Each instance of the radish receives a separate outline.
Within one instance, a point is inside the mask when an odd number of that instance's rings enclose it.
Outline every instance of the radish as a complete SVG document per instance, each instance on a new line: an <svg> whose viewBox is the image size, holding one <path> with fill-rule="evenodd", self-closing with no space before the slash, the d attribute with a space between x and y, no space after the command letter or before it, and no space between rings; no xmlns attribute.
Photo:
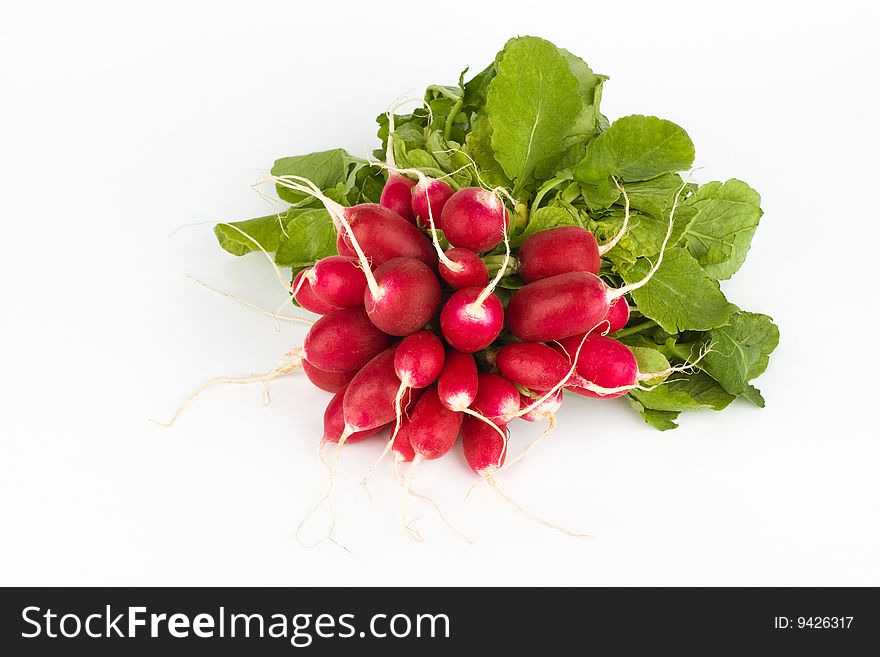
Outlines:
<svg viewBox="0 0 880 657"><path fill-rule="evenodd" d="M599 247L595 238L591 232L578 226L562 226L534 233L523 242L518 253L521 277L528 283L560 274L575 271L583 271L598 274L600 267Z"/></svg>
<svg viewBox="0 0 880 657"><path fill-rule="evenodd" d="M521 395L521 409L530 409L521 416L523 420L530 422L539 422L544 420L555 421L555 415L561 407L563 395L561 388L536 406L533 406L534 401L544 396L546 392L538 391L531 394L534 396Z"/></svg>
<svg viewBox="0 0 880 657"><path fill-rule="evenodd" d="M412 189L416 182L402 175L390 173L381 193L379 203L383 206L395 212L409 222L415 222L415 217L413 207Z"/></svg>
<svg viewBox="0 0 880 657"><path fill-rule="evenodd" d="M609 311L606 320L608 323L607 333L613 333L624 328L629 321L630 315L630 308L625 298L618 298L610 304Z"/></svg>
<svg viewBox="0 0 880 657"><path fill-rule="evenodd" d="M461 427L462 445L466 460L471 469L479 476L484 479L491 478L504 463L506 452L506 440L488 425L472 417L465 417ZM499 425L503 432L507 433L507 425Z"/></svg>
<svg viewBox="0 0 880 657"><path fill-rule="evenodd" d="M613 338L593 333L586 337L576 363L576 371L584 380L602 388L613 390L613 392L599 393L576 384L568 386L573 391L588 397L601 398L613 398L621 396L639 384L639 370L635 356L627 346ZM577 336L560 341L560 345L567 351L573 353L573 348L582 339Z"/></svg>
<svg viewBox="0 0 880 657"><path fill-rule="evenodd" d="M345 388L357 372L356 371L338 372L332 372L319 369L303 358L300 363L304 372L311 383L320 389L332 393L336 393Z"/></svg>
<svg viewBox="0 0 880 657"><path fill-rule="evenodd" d="M478 373L476 363L473 356L469 353L461 352L453 349L446 354L445 361L438 379L437 389L441 404L449 410L462 412L469 408L476 397L478 388Z"/></svg>
<svg viewBox="0 0 880 657"><path fill-rule="evenodd" d="M353 378L346 391L344 402L345 431L339 445L343 445L346 434L367 430L389 423L395 419L395 399L400 382L395 372L394 365L396 346L385 350L367 363Z"/></svg>
<svg viewBox="0 0 880 657"><path fill-rule="evenodd" d="M496 339L504 325L504 310L498 297L493 293L484 296L485 289L473 287L456 291L443 306L440 316L440 324L443 335L452 347L463 352L474 352L485 348Z"/></svg>
<svg viewBox="0 0 880 657"><path fill-rule="evenodd" d="M514 383L501 375L489 373L481 373L478 378L478 388L476 397L470 407L490 420L498 426L505 425L518 416L521 407L520 394Z"/></svg>
<svg viewBox="0 0 880 657"><path fill-rule="evenodd" d="M479 187L467 187L459 190L450 197L444 206L441 215L441 223L446 238L453 246L467 248L479 253L491 250L503 240L509 224L509 217L502 201L496 193Z"/></svg>
<svg viewBox="0 0 880 657"><path fill-rule="evenodd" d="M320 443L324 444L328 442L335 443L339 442L345 430L345 425L343 409L344 396L346 391L346 387L344 387L334 395L328 404L324 413L323 420L324 434ZM355 432L346 437L346 443L355 443L376 434L382 430L385 425L381 425L363 431Z"/></svg>
<svg viewBox="0 0 880 657"><path fill-rule="evenodd" d="M362 308L334 310L316 321L307 334L303 344L303 356L316 368L330 372L347 372L358 370L374 357L390 345L393 338L376 327Z"/></svg>
<svg viewBox="0 0 880 657"><path fill-rule="evenodd" d="M441 291L439 282L434 272L420 260L406 257L393 259L384 263L373 273L367 273L368 288L363 292L363 302L370 320L380 329L392 335L403 336L411 334L423 328L435 313L441 301Z"/></svg>
<svg viewBox="0 0 880 657"><path fill-rule="evenodd" d="M390 171L380 197L380 205L389 208L411 223L415 223L415 216L412 205L412 189L416 182L402 175ZM388 134L386 144L386 163L391 167L395 167L395 162L393 144L395 125L395 109L411 101L405 97L395 102L386 112L388 123Z"/></svg>
<svg viewBox="0 0 880 657"><path fill-rule="evenodd" d="M455 290L459 290L469 287L482 287L488 284L489 280L488 270L485 264L475 252L468 249L455 247L445 252L446 258L460 266L453 271L443 260L439 265L439 272L444 281Z"/></svg>
<svg viewBox="0 0 880 657"><path fill-rule="evenodd" d="M615 181L625 201L624 219L621 227L613 239L600 247L594 235L580 226L562 226L537 232L526 239L521 246L518 255L521 277L528 283L565 273L582 272L599 273L601 256L614 248L627 231L629 220L629 200L623 187Z"/></svg>
<svg viewBox="0 0 880 657"><path fill-rule="evenodd" d="M451 450L457 440L464 414L449 410L440 401L435 385L426 390L415 406L408 429L410 443L414 451L414 458L405 478L401 510L403 526L408 535L421 542L421 536L409 526L407 515L407 505L412 479L416 469L422 461L440 458Z"/></svg>
<svg viewBox="0 0 880 657"><path fill-rule="evenodd" d="M495 358L495 363L500 373L516 384L535 390L550 390L568 375L570 364L567 358L552 348L542 343L519 342L507 344L497 351Z"/></svg>
<svg viewBox="0 0 880 657"><path fill-rule="evenodd" d="M421 177L411 191L411 214L414 214L419 225L424 228L431 228L442 229L442 210L454 192L453 188L443 180Z"/></svg>
<svg viewBox="0 0 880 657"><path fill-rule="evenodd" d="M296 274L292 282L291 291L292 295L298 304L307 310L316 314L324 315L338 308L322 300L316 296L306 275L307 270L302 270Z"/></svg>
<svg viewBox="0 0 880 657"><path fill-rule="evenodd" d="M549 342L592 331L605 321L612 303L648 283L659 268L674 225L674 217L681 193L686 188L683 183L676 194L670 211L667 231L656 261L642 280L617 289L610 288L604 281L591 272L575 271L556 275L529 283L514 293L506 309L507 324L511 332L522 340L537 342Z"/></svg>
<svg viewBox="0 0 880 657"><path fill-rule="evenodd" d="M346 308L364 306L364 291L368 282L364 272L360 267L357 258L346 256L330 256L322 259L304 273L303 277L309 281L311 291L317 298L332 306Z"/></svg>
<svg viewBox="0 0 880 657"><path fill-rule="evenodd" d="M378 204L366 203L342 209L359 246L362 246L363 255L373 267L378 266L395 257L415 257L434 269L437 265L437 257L432 248L429 240L412 224L396 213ZM340 255L345 255L361 258L349 232L340 231L337 240L337 249Z"/></svg>
<svg viewBox="0 0 880 657"><path fill-rule="evenodd" d="M398 435L404 426L406 417L401 405L405 394L413 389L422 390L436 381L443 367L445 357L443 344L433 331L423 330L406 337L398 345L395 352L393 364L395 373L400 382L394 399L395 421L391 436L383 451L362 481L362 485L366 485L378 465L387 453L391 449L400 441Z"/></svg>

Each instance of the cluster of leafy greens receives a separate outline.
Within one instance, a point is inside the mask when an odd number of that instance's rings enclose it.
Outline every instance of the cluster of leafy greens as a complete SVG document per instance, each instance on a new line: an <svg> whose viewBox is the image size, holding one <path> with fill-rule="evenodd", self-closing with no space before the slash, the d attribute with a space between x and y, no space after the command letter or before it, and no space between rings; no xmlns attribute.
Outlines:
<svg viewBox="0 0 880 657"><path fill-rule="evenodd" d="M661 384L629 394L630 403L648 423L662 430L673 428L680 412L697 409L723 409L738 396L763 407L763 396L750 382L764 371L778 340L778 330L768 316L743 311L727 301L718 283L733 276L743 263L762 213L759 194L741 180L685 185L680 174L693 166L694 146L686 132L675 123L651 116L630 115L611 122L599 111L605 76L595 73L582 59L538 37L510 39L491 65L465 82L466 69L455 86L429 86L422 106L396 119L392 144L397 167L417 168L429 176L442 177L455 188L472 185L504 186L516 201L511 220L511 244L514 248L535 232L563 225L577 225L591 230L601 243L616 234L625 214L621 186L631 202L630 227L623 239L605 255L601 274L612 287L641 280L660 252L674 200L680 190L673 230L661 266L649 283L632 293L633 318L615 337L632 347L644 373L693 360L710 344L711 350L690 373L677 373ZM254 241L273 254L277 264L297 271L335 252L335 229L326 211L314 200L278 186L278 196L291 205L285 212L233 224L255 239L251 240L224 223L214 229L222 247L237 256L258 248ZM385 178L384 170L338 149L276 160L271 172L276 175L293 174L310 178L325 194L345 205L378 201ZM502 281L501 301L523 283L513 269ZM380 145L374 156L383 160L388 137L388 119L378 116ZM495 253L484 259L490 264L500 261Z"/></svg>

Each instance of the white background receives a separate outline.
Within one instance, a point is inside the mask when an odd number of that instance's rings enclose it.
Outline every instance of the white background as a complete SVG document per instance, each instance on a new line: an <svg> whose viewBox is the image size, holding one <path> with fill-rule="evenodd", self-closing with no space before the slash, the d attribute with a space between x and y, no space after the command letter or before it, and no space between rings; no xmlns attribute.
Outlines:
<svg viewBox="0 0 880 657"><path fill-rule="evenodd" d="M22 2L6 6L0 32L0 215L2 219L0 356L0 584L445 584L822 584L880 584L877 375L877 75L877 3L792 3L386 2L381 3L203 2L100 3ZM612 119L633 112L656 114L684 125L696 143L700 180L742 177L762 193L765 213L746 265L724 289L735 303L775 317L783 339L759 385L769 404L763 411L739 402L725 412L686 414L680 429L662 434L644 425L624 401L568 400L554 438L498 482L525 506L560 524L595 535L591 540L574 540L525 520L483 488L462 502L473 477L459 452L423 466L415 479L477 543L468 546L418 503L411 510L428 543L416 545L399 528L399 493L386 468L374 479L372 503L355 487L380 447L376 442L346 448L337 492L339 538L356 556L327 543L306 550L293 541L294 528L323 490L326 476L315 455L326 396L297 375L275 383L271 407L262 407L259 387L229 386L204 393L169 431L153 427L147 418L168 415L188 391L209 376L265 370L304 336L304 328L286 323L277 333L270 319L187 281L186 272L273 309L285 298L265 260L258 255L237 259L219 250L207 224L167 234L185 223L248 218L271 210L248 186L278 157L343 145L359 156L375 144L374 116L398 96L436 82L453 83L465 64L480 71L511 35L543 35L610 76L602 108ZM540 427L516 426L516 445L523 445ZM320 536L328 518L319 514L308 535Z"/></svg>

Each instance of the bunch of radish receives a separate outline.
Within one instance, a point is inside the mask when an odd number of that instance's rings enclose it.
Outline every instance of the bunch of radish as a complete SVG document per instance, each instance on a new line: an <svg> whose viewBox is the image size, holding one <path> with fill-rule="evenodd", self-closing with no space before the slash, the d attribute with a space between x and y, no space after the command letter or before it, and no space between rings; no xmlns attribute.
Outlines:
<svg viewBox="0 0 880 657"><path fill-rule="evenodd" d="M330 474L327 492L318 504L331 504L341 456L349 445L374 443L379 456L363 483L387 460L401 490L403 527L418 539L407 518L409 497L432 501L412 488L420 467L459 448L478 481L530 516L500 490L495 478L553 433L566 393L604 400L624 397L648 425L667 431L683 411L724 408L738 398L763 407L763 396L750 382L765 370L779 332L768 315L747 312L726 300L721 284L741 267L762 213L759 194L737 178L700 185L682 173L694 167L695 145L680 125L654 116L635 114L610 122L599 110L606 77L571 52L534 36L512 38L487 68L457 85L431 85L410 115L396 112L411 100L401 99L377 118L382 146L371 159L357 158L340 148L279 159L262 181L273 183L285 209L269 216L214 226L221 247L237 256L258 251L274 265L289 302L317 317L283 316L312 324L304 340L267 373L240 377L219 377L208 382L263 383L300 371L318 388L329 393L319 453ZM517 420L547 425L526 447L510 447Z"/></svg>

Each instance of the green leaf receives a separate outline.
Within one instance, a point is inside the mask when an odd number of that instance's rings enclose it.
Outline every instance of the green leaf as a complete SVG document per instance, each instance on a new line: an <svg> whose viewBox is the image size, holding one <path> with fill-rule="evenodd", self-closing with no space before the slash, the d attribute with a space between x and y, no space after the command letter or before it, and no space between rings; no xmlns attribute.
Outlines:
<svg viewBox="0 0 880 657"><path fill-rule="evenodd" d="M287 157L276 160L271 170L272 174L276 176L294 175L307 178L322 190L334 187L341 183L345 183L349 174L349 166L359 161L350 155L343 149L333 149L328 151L316 152L297 156ZM276 185L278 196L288 202L295 204L300 203L309 197L300 193L281 186Z"/></svg>
<svg viewBox="0 0 880 657"><path fill-rule="evenodd" d="M581 97L582 103L579 113L569 132L568 139L587 139L596 134L602 86L607 77L595 74L589 66L580 58L564 49L559 50L567 61L570 70L577 80L578 84L578 91Z"/></svg>
<svg viewBox="0 0 880 657"><path fill-rule="evenodd" d="M270 253L276 250L283 237L285 222L289 220L286 212L244 221L217 224L214 228L214 232L221 247L233 255L240 256L257 250L261 247Z"/></svg>
<svg viewBox="0 0 880 657"><path fill-rule="evenodd" d="M731 179L723 183L717 181L704 184L684 203L683 209L691 209L695 212L684 237L687 248L711 277L718 279L729 279L741 266L746 256L753 236L763 212L760 207L760 195L745 183L736 179Z"/></svg>
<svg viewBox="0 0 880 657"><path fill-rule="evenodd" d="M664 174L686 170L693 164L694 146L686 132L676 124L653 116L631 115L617 120L605 131L590 142L585 158L573 171L576 180L589 184L599 184L612 175L625 182L644 181Z"/></svg>
<svg viewBox="0 0 880 657"><path fill-rule="evenodd" d="M678 173L668 173L649 180L626 183L624 187L629 199L631 208L658 218L666 218L675 196L682 184L682 179ZM680 198L685 199L685 191ZM680 200L680 208L685 204Z"/></svg>
<svg viewBox="0 0 880 657"><path fill-rule="evenodd" d="M472 127L465 140L468 153L477 165L484 183L492 187L497 186L508 188L512 187L512 181L505 175L504 170L495 158L495 154L492 145L492 126L487 116L483 113L475 113L472 120Z"/></svg>
<svg viewBox="0 0 880 657"><path fill-rule="evenodd" d="M337 254L336 243L337 232L329 215L325 209L309 209L299 213L290 220L286 226L287 237L283 237L277 249L275 259L277 265L296 268L313 265L316 261L328 256Z"/></svg>
<svg viewBox="0 0 880 657"><path fill-rule="evenodd" d="M720 290L719 285L706 274L698 263L683 247L668 248L660 267L648 283L632 292L633 299L643 315L658 322L668 333L678 333L685 330L707 330L725 325L729 320L732 309ZM643 279L651 267L650 261L641 257L631 268L621 273L626 283L631 284Z"/></svg>
<svg viewBox="0 0 880 657"><path fill-rule="evenodd" d="M713 329L707 334L713 349L699 363L700 368L717 380L726 391L734 395L740 395L759 406L763 406L763 399L760 394L749 382L764 372L769 362L769 356L778 345L779 332L769 316L755 313L738 312L732 316L728 325Z"/></svg>
<svg viewBox="0 0 880 657"><path fill-rule="evenodd" d="M568 210L562 207L556 206L546 206L538 209L529 220L524 231L522 233L511 238L511 248L517 248L529 237L538 232L561 226L572 225L580 225L578 218Z"/></svg>
<svg viewBox="0 0 880 657"><path fill-rule="evenodd" d="M639 372L643 374L647 374L664 371L670 367L670 364L666 357L658 350L651 348L636 346L630 346L630 349L633 353L637 361ZM659 378L659 377L645 382L645 385L655 385L660 383L667 377Z"/></svg>
<svg viewBox="0 0 880 657"><path fill-rule="evenodd" d="M564 138L570 133L582 106L578 80L571 71L567 60L557 47L545 40L533 37L521 37L507 42L501 59L496 64L497 74L488 87L486 111L493 129L491 141L495 156L508 177L516 181L515 192L527 185L536 177L545 177L553 171L565 148Z"/></svg>
<svg viewBox="0 0 880 657"><path fill-rule="evenodd" d="M678 412L663 411L651 409L646 407L630 395L627 398L633 408L638 411L646 423L662 431L674 429L678 426L675 422L679 414Z"/></svg>
<svg viewBox="0 0 880 657"><path fill-rule="evenodd" d="M662 411L682 411L706 409L721 410L727 406L734 400L736 396L727 392L710 376L702 372L686 376L677 373L674 380L654 387L649 390L633 390L630 394L647 408Z"/></svg>

